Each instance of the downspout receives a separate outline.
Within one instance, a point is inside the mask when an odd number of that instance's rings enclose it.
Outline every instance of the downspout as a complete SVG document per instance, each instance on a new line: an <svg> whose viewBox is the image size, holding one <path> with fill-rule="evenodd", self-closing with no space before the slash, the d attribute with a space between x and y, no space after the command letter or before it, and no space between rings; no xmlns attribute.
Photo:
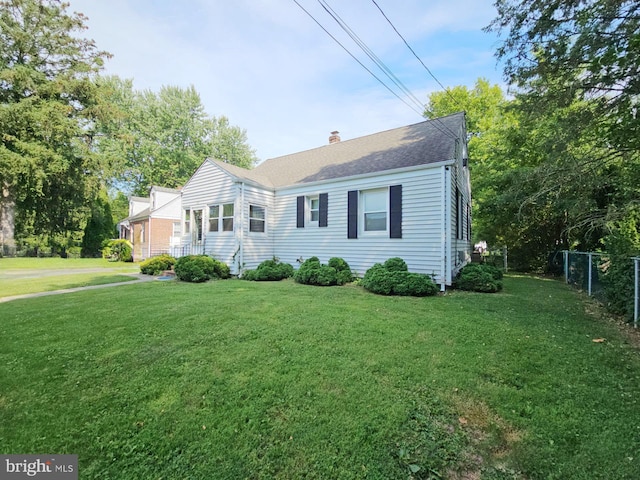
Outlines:
<svg viewBox="0 0 640 480"><path fill-rule="evenodd" d="M441 194L442 216L442 225L441 248L441 270L440 275L441 279L440 284L441 291L444 292L446 287L446 264L447 260L446 256L447 232L447 201L446 197L447 193L447 166L442 166L442 183Z"/></svg>
<svg viewBox="0 0 640 480"><path fill-rule="evenodd" d="M238 274L242 274L241 273L244 263L244 225L245 217L244 219L245 207L245 184L243 181L241 184L241 228L240 241L239 250L240 248L239 257L239 261Z"/></svg>
<svg viewBox="0 0 640 480"><path fill-rule="evenodd" d="M146 258L151 258L151 229L152 231L151 225L151 221L152 219L150 214L149 219L148 226L149 226L148 230L149 230L147 238L148 244L148 257Z"/></svg>

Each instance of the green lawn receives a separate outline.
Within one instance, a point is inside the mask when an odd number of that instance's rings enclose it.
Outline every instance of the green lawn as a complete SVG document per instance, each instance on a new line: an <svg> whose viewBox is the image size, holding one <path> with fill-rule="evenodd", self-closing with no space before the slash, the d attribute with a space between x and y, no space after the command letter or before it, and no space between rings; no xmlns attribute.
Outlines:
<svg viewBox="0 0 640 480"><path fill-rule="evenodd" d="M52 258L0 258L0 298L18 295L103 284L124 282L136 279L123 273L139 273L139 265L131 263L110 262L103 259L74 259Z"/></svg>
<svg viewBox="0 0 640 480"><path fill-rule="evenodd" d="M22 257L16 258L0 258L0 272L7 270L16 270L35 269L40 270L63 269L105 268L117 270L139 271L139 266L133 263L113 262L101 258L91 259L83 258L77 259L53 257L49 258Z"/></svg>
<svg viewBox="0 0 640 480"><path fill-rule="evenodd" d="M640 479L640 355L612 326L585 313L586 301L559 282L523 277L509 277L503 293L492 295L456 292L433 298L389 298L372 295L358 287L310 287L289 282L259 283L232 280L197 284L155 282L0 304L0 451L7 453L78 453L81 479L246 479L400 479L415 478Z"/></svg>

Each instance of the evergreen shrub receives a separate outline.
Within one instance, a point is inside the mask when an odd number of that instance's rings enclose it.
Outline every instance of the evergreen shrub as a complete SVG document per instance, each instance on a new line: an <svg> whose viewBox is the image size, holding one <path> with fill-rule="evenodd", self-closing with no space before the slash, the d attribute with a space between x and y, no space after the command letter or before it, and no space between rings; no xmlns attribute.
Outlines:
<svg viewBox="0 0 640 480"><path fill-rule="evenodd" d="M196 283L208 281L213 278L228 278L230 275L230 270L227 265L206 255L188 255L177 259L174 266L174 270L178 278L183 281Z"/></svg>
<svg viewBox="0 0 640 480"><path fill-rule="evenodd" d="M455 284L457 288L462 290L489 293L494 293L502 290L503 286L502 280L503 274L501 270L493 265L472 263L462 268L458 274Z"/></svg>
<svg viewBox="0 0 640 480"><path fill-rule="evenodd" d="M428 275L409 272L406 263L400 257L395 257L387 260L384 264L377 263L365 272L362 282L362 286L367 290L377 294L386 295L413 296L426 296L435 295L439 289L433 279Z"/></svg>
<svg viewBox="0 0 640 480"><path fill-rule="evenodd" d="M150 258L140 263L140 270L142 274L153 275L158 275L166 270L170 270L176 262L175 258L167 254L162 254L162 255Z"/></svg>
<svg viewBox="0 0 640 480"><path fill-rule="evenodd" d="M314 256L303 262L299 269L294 273L294 279L297 283L322 286L343 285L353 280L353 275L348 264L344 259L336 257L331 258L328 265L322 265L318 258Z"/></svg>
<svg viewBox="0 0 640 480"><path fill-rule="evenodd" d="M256 270L246 270L243 274L241 279L253 281L278 281L283 279L292 277L294 274L294 268L289 264L280 262L275 258L272 260L268 260L264 261L258 266Z"/></svg>
<svg viewBox="0 0 640 480"><path fill-rule="evenodd" d="M103 248L102 253L103 258L113 262L132 262L133 258L132 254L133 248L132 244L127 239L116 239L112 240L109 240Z"/></svg>

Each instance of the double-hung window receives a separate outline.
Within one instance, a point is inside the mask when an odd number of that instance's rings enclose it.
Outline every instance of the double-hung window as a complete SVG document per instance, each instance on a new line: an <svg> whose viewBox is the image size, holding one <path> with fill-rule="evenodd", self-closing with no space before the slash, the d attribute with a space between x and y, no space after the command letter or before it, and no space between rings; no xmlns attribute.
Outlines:
<svg viewBox="0 0 640 480"><path fill-rule="evenodd" d="M190 227L191 223L190 218L190 210L185 208L184 213L184 234L189 234L190 232Z"/></svg>
<svg viewBox="0 0 640 480"><path fill-rule="evenodd" d="M209 208L209 232L219 232L219 220L220 214L219 216L220 206L218 205L210 205Z"/></svg>
<svg viewBox="0 0 640 480"><path fill-rule="evenodd" d="M261 206L253 205L249 205L249 226L250 232L265 232L266 216L265 211L265 207Z"/></svg>
<svg viewBox="0 0 640 480"><path fill-rule="evenodd" d="M388 205L388 188L382 188L384 189L366 190L361 192L363 221L362 223L364 232L387 231Z"/></svg>
<svg viewBox="0 0 640 480"><path fill-rule="evenodd" d="M209 205L209 226L208 228L209 232L233 232L234 228L233 221L234 223L234 206L233 202L228 204L216 205Z"/></svg>
<svg viewBox="0 0 640 480"><path fill-rule="evenodd" d="M234 206L233 202L228 204L222 204L222 232L234 232Z"/></svg>
<svg viewBox="0 0 640 480"><path fill-rule="evenodd" d="M309 222L312 224L317 225L319 220L320 212L320 204L319 197L315 196L315 197L308 197L309 213Z"/></svg>
<svg viewBox="0 0 640 480"><path fill-rule="evenodd" d="M320 193L318 194L297 197L296 208L296 224L297 228L304 228L305 226L316 227L328 227L328 193Z"/></svg>
<svg viewBox="0 0 640 480"><path fill-rule="evenodd" d="M394 185L383 188L360 190L352 190L347 192L347 239L357 239L360 235L379 235L387 231L389 238L402 238L402 185Z"/></svg>

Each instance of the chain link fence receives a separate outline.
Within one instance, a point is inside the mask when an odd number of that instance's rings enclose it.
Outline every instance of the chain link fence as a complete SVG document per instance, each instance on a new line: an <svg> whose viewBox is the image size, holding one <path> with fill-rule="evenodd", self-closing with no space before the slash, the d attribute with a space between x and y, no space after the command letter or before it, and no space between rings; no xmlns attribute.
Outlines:
<svg viewBox="0 0 640 480"><path fill-rule="evenodd" d="M606 253L568 251L564 251L564 269L565 279L568 284L585 292L589 295L604 303L606 301L605 292L605 286L602 280L607 270L610 260ZM640 257L629 258L629 268L633 267L634 274L632 280L634 284L633 316L634 328L638 327L640 303Z"/></svg>

